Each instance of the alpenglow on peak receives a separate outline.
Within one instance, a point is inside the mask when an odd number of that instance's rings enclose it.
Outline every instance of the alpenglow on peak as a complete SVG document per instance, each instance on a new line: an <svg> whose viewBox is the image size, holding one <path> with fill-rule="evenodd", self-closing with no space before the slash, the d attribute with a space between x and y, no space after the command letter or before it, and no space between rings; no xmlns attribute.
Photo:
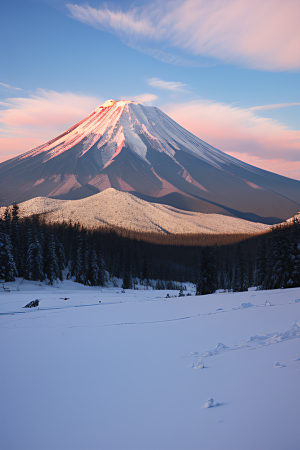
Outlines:
<svg viewBox="0 0 300 450"><path fill-rule="evenodd" d="M271 173L246 164L211 146L182 127L157 107L151 107L127 100L116 101L109 99L76 124L55 138L28 152L0 164L0 206L11 205L14 201L21 202L40 196L70 200L84 198L112 187L120 191L127 191L146 201L165 204L182 210L224 214L269 224L279 222L293 216L299 211L300 182ZM199 133L201 133L201 123L199 123Z"/></svg>

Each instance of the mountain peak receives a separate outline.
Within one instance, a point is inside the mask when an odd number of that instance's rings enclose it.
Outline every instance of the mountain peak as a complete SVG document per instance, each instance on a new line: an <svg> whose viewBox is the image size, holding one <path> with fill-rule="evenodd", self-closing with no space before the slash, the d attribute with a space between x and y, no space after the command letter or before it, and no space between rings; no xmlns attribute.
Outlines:
<svg viewBox="0 0 300 450"><path fill-rule="evenodd" d="M167 204L182 210L226 214L249 220L267 223L281 222L299 212L300 182L267 172L240 161L206 143L182 127L159 109L128 100L117 100L109 99L93 111L86 117L60 135L45 144L26 153L0 164L0 205L8 205L15 201L19 202L40 196L73 200L87 197L110 188L129 192L147 201Z"/></svg>
<svg viewBox="0 0 300 450"><path fill-rule="evenodd" d="M117 104L117 106L125 106L127 104L134 103L132 104L137 104L139 103L128 100L121 100L117 101L112 99L110 99L106 101L99 107L105 108L110 107Z"/></svg>

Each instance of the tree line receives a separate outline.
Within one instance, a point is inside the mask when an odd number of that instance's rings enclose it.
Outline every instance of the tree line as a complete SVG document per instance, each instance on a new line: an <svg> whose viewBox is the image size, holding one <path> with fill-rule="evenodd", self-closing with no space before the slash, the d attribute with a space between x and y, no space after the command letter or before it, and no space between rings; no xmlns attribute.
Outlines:
<svg viewBox="0 0 300 450"><path fill-rule="evenodd" d="M259 286L263 289L273 289L300 286L300 224L296 217L292 223L275 226L271 232L246 238L240 242L241 235L233 235L228 239L228 235L215 236L212 245L211 235L192 236L182 235L165 236L144 236L140 233L113 228L86 229L78 224L67 223L57 224L48 224L39 216L20 219L18 213L18 205L15 204L11 211L7 209L0 221L0 281L13 281L16 276L35 281L46 281L50 284L66 277L86 285L105 285L108 277L112 279L121 278L123 282L123 288L134 288L138 281L159 289L171 289L176 281L177 285L188 281L196 284L197 295L213 293L218 289L232 290L238 292L247 290L249 286Z"/></svg>

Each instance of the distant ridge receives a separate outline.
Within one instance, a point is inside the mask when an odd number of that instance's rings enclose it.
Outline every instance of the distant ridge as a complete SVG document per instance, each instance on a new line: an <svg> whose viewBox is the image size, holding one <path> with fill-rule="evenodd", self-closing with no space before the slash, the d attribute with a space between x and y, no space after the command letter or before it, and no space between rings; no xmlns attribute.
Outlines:
<svg viewBox="0 0 300 450"><path fill-rule="evenodd" d="M169 206L146 202L128 193L110 188L102 192L87 198L73 201L52 199L41 197L35 198L20 204L20 217L30 216L34 214L42 214L45 221L49 223L78 222L86 228L96 228L110 225L143 232L156 232L166 234L172 233L229 234L237 233L250 234L265 232L269 230L270 226L263 224L255 223L232 217L218 214L206 214L179 210ZM0 212L2 216L6 207L1 207Z"/></svg>
<svg viewBox="0 0 300 450"><path fill-rule="evenodd" d="M92 113L57 137L37 148L0 164L0 206L10 205L15 201L19 203L39 196L67 200L76 200L88 197L110 188L120 191L126 191L148 202L165 204L182 210L206 213L218 213L241 218L255 222L270 224L283 221L297 213L300 208L300 181L290 179L246 164L216 149L190 133L157 108L144 106L135 102L110 100L95 109Z"/></svg>

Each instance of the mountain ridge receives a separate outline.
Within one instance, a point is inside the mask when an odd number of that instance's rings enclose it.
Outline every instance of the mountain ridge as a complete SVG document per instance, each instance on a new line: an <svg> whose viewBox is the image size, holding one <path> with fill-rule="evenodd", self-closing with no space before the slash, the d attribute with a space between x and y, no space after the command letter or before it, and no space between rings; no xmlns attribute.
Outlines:
<svg viewBox="0 0 300 450"><path fill-rule="evenodd" d="M146 202L127 192L123 192L110 188L93 196L78 200L61 200L44 197L35 198L19 204L19 215L21 219L35 214L42 215L46 223L58 223L67 222L78 223L88 229L110 226L116 226L140 232L156 232L166 234L198 233L205 234L234 234L238 233L248 234L263 233L270 230L270 226L220 214L206 214L181 210L165 205ZM1 207L0 216L4 214L6 207Z"/></svg>

